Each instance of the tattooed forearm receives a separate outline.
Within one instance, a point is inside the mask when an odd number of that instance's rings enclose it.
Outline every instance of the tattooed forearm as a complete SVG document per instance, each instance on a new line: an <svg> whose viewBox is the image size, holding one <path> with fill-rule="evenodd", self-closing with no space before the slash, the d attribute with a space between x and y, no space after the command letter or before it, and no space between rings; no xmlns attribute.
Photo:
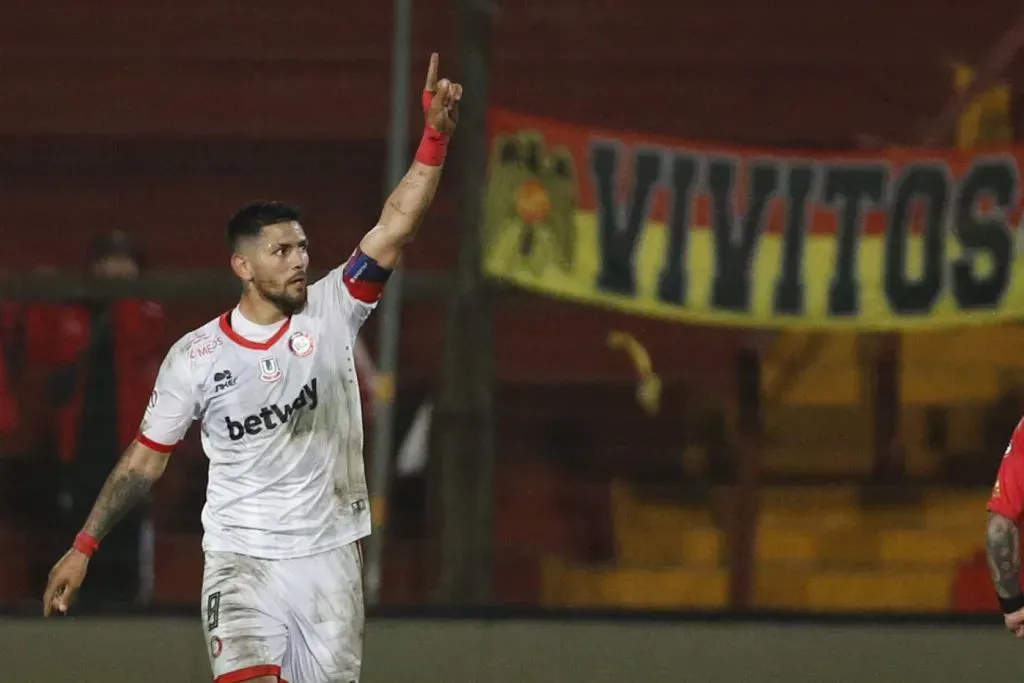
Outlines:
<svg viewBox="0 0 1024 683"><path fill-rule="evenodd" d="M423 210L431 198L429 194L421 191L424 187L424 182L410 171L403 179L397 188L388 198L388 209L402 216L407 216L418 211Z"/></svg>
<svg viewBox="0 0 1024 683"><path fill-rule="evenodd" d="M363 237L360 247L364 253L374 259L384 268L394 268L399 264L404 248L413 241L422 220L430 206L438 188L442 172L442 166L430 166L414 160L410 169L385 202L378 224Z"/></svg>
<svg viewBox="0 0 1024 683"><path fill-rule="evenodd" d="M990 514L987 530L986 541L988 563L998 595L1003 598L1010 598L1020 595L1019 577L1021 564L1020 544L1018 527L1013 521L997 514Z"/></svg>
<svg viewBox="0 0 1024 683"><path fill-rule="evenodd" d="M388 198L379 223L386 227L396 238L408 240L412 238L435 195L441 178L442 168L427 166L415 161L409 171Z"/></svg>
<svg viewBox="0 0 1024 683"><path fill-rule="evenodd" d="M152 486L161 475L166 464L167 456L133 444L123 456L106 481L83 528L87 532L97 539L102 539L132 508L146 497Z"/></svg>

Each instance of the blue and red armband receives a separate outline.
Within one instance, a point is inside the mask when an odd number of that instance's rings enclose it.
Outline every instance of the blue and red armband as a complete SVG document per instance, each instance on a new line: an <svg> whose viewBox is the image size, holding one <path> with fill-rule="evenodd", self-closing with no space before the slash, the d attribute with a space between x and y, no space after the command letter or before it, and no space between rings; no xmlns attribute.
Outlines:
<svg viewBox="0 0 1024 683"><path fill-rule="evenodd" d="M343 268L343 281L353 297L366 303L376 303L382 295L387 281L391 275L392 269L383 267L374 259L357 248Z"/></svg>

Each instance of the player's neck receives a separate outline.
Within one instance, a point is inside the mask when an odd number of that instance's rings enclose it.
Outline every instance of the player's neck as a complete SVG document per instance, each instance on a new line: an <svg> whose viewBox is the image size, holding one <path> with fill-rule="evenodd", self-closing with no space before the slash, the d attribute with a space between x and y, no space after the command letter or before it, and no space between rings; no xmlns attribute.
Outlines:
<svg viewBox="0 0 1024 683"><path fill-rule="evenodd" d="M270 302L260 298L256 298L247 295L243 295L240 300L238 308L240 312L249 322L260 325L271 325L284 320L288 317L276 306Z"/></svg>

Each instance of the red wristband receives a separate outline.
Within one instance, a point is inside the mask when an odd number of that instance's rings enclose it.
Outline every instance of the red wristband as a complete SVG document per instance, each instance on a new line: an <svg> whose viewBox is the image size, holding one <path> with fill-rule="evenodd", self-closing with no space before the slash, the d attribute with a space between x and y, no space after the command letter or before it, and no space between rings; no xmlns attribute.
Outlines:
<svg viewBox="0 0 1024 683"><path fill-rule="evenodd" d="M444 162L450 137L428 126L425 129L415 156L416 161L429 166L441 166Z"/></svg>
<svg viewBox="0 0 1024 683"><path fill-rule="evenodd" d="M73 544L74 549L89 557L93 555L99 547L99 543L97 539L85 531L81 531L77 535Z"/></svg>

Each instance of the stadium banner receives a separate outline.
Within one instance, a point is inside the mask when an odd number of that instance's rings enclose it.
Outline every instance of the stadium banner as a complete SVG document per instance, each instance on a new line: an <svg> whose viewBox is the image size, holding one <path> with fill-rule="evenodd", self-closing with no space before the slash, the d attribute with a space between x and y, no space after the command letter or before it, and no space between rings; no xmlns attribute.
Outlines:
<svg viewBox="0 0 1024 683"><path fill-rule="evenodd" d="M805 152L782 149L744 148L597 129L495 109L490 112L491 149L485 198L483 268L489 276L543 294L637 314L699 323L772 328L842 328L886 330L951 327L1024 318L1024 262L1017 254L1019 174L1024 148L1009 148L991 153L905 148L865 151Z"/></svg>

